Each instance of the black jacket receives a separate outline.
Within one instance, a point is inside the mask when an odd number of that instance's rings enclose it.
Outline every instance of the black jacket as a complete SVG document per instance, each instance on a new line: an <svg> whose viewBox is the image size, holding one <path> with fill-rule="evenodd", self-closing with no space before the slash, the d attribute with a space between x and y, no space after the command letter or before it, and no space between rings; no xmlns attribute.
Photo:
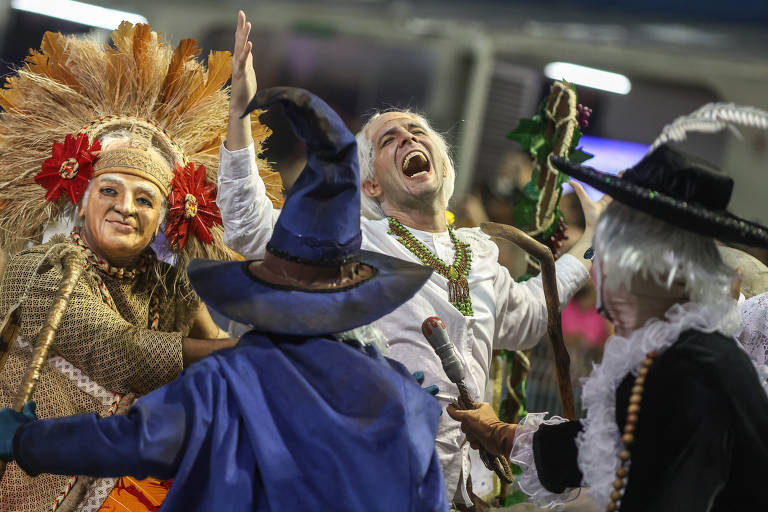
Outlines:
<svg viewBox="0 0 768 512"><path fill-rule="evenodd" d="M665 512L731 511L735 510L768 511L768 397L761 387L757 374L747 355L729 338L717 333L704 333L688 330L652 364L646 378L626 489L621 505L621 512L646 511ZM543 424L534 436L534 456L539 477L543 486L553 492L561 492L567 487L579 487L583 476L577 465L576 436L583 426L579 421L550 426ZM634 376L627 374L616 392L617 424L623 433Z"/></svg>

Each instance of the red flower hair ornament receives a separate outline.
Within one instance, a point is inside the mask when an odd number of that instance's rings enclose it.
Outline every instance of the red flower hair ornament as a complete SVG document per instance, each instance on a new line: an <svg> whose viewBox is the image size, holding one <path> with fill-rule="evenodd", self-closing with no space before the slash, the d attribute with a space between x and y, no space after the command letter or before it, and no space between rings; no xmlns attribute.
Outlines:
<svg viewBox="0 0 768 512"><path fill-rule="evenodd" d="M72 134L67 134L64 143L54 141L52 149L52 156L43 162L41 170L33 179L48 191L45 197L47 201L56 201L62 193L66 194L73 204L77 204L83 196L93 174L93 163L98 159L98 153L101 149L100 142L97 138L89 148L88 134L80 133L76 137Z"/></svg>
<svg viewBox="0 0 768 512"><path fill-rule="evenodd" d="M184 250L190 231L198 238L208 244L214 243L210 230L213 225L221 225L222 221L216 201L216 185L206 180L205 166L201 165L195 169L194 164L190 162L183 169L177 162L169 196L169 211L165 234L170 246L179 250Z"/></svg>

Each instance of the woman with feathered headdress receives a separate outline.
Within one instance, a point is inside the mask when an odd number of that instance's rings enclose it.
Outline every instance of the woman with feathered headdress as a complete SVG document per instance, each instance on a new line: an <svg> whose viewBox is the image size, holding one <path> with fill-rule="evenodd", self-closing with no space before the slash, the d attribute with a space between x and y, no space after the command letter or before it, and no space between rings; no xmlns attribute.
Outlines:
<svg viewBox="0 0 768 512"><path fill-rule="evenodd" d="M227 336L219 330L187 281L186 264L194 257L229 259L235 255L223 245L221 221L216 204L217 153L228 120L230 53L211 52L206 66L196 60L200 52L194 40L184 40L174 50L146 25L122 24L112 35L111 44L46 32L39 51L34 50L0 93L0 212L0 245L12 255L0 282L0 315L17 308L21 321L20 337L0 375L0 404L9 405L30 359L31 351L62 276L59 254L75 246L88 261L54 341L54 352L44 369L36 393L41 418L80 413L113 414L129 406L133 398L171 381L185 364L235 340L211 340ZM145 510L159 504L166 489L162 483L40 475L33 478L11 464L0 488L3 509L16 511L113 510L116 498ZM277 173L265 172L270 197L279 202L280 181ZM270 134L257 120L251 126L258 145Z"/></svg>

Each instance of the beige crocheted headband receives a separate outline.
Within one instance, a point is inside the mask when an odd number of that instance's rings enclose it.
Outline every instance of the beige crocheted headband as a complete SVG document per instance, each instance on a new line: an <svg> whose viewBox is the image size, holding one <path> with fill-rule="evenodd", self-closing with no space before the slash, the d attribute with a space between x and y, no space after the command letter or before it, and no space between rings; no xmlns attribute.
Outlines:
<svg viewBox="0 0 768 512"><path fill-rule="evenodd" d="M141 149L128 147L105 151L101 151L93 167L93 177L110 172L129 174L145 179L153 183L160 189L164 196L168 196L173 175L168 167L150 152Z"/></svg>

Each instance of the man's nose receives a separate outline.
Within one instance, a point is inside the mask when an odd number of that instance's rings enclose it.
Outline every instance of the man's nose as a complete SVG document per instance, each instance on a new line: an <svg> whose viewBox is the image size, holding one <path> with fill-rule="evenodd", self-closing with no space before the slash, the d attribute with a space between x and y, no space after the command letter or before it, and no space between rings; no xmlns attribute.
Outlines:
<svg viewBox="0 0 768 512"><path fill-rule="evenodd" d="M405 133L405 134L401 136L400 143L401 147L405 145L409 142L414 142L417 140L415 136L415 135L412 134L408 132Z"/></svg>

